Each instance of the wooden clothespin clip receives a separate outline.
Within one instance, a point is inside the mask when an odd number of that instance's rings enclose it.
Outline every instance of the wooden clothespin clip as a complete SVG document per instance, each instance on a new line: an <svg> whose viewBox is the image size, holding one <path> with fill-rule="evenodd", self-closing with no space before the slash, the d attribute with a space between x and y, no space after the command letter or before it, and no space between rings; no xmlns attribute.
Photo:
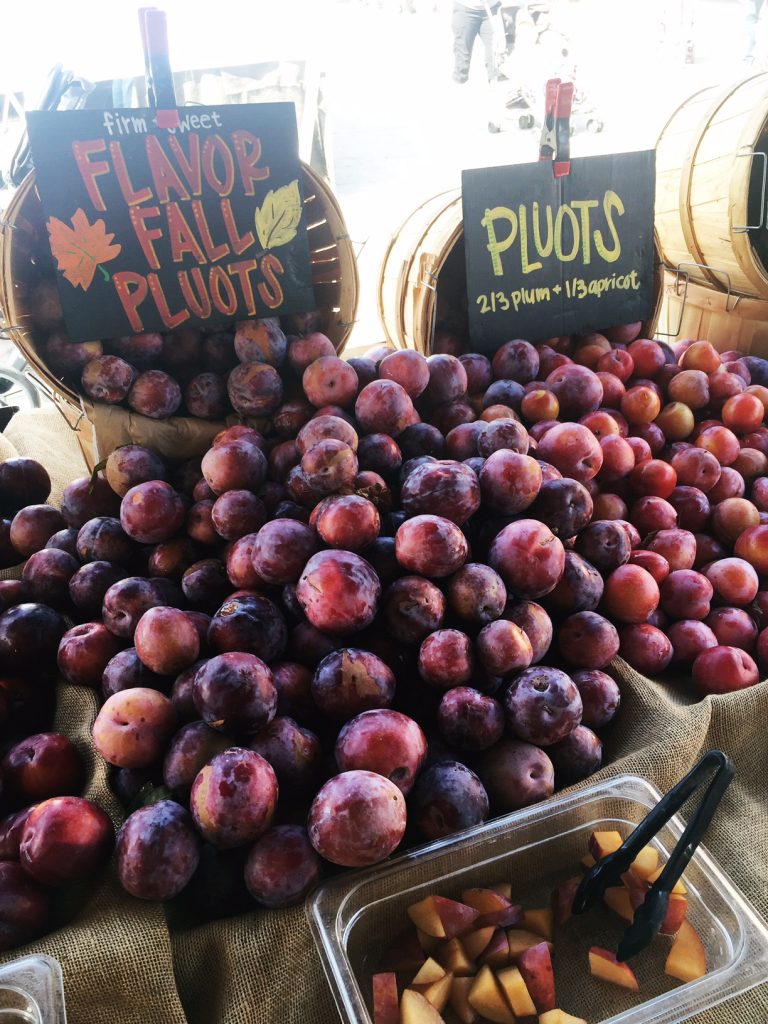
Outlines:
<svg viewBox="0 0 768 1024"><path fill-rule="evenodd" d="M570 175L570 124L574 87L572 82L563 83L560 79L552 79L547 82L545 97L545 113L540 142L539 159L543 161L553 161L553 173L556 178Z"/></svg>
<svg viewBox="0 0 768 1024"><path fill-rule="evenodd" d="M166 12L154 7L139 8L139 21L145 61L145 68L149 106L155 110L158 127L167 129L178 128L180 123L170 62Z"/></svg>

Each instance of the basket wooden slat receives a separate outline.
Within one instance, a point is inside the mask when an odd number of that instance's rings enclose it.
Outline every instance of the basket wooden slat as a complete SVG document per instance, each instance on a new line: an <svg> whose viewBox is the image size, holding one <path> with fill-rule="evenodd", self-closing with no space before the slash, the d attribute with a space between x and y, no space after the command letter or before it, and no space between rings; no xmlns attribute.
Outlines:
<svg viewBox="0 0 768 1024"><path fill-rule="evenodd" d="M681 264L692 279L721 290L768 298L768 271L764 263L768 249L768 226L743 231L756 209L755 184L760 184L762 159L750 156L751 152L768 153L768 73L761 73L722 89L714 86L696 93L678 107L666 123L657 141L656 222L664 262L673 270Z"/></svg>

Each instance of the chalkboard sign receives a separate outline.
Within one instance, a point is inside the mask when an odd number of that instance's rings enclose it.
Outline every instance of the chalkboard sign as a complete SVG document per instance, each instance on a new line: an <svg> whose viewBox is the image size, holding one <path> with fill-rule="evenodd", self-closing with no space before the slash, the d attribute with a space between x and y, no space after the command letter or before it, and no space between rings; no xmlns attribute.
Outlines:
<svg viewBox="0 0 768 1024"><path fill-rule="evenodd" d="M159 129L153 111L142 109L29 113L27 118L30 141L67 329L73 341L83 341L186 326L212 326L217 322L306 311L315 307L303 201L294 106L284 103L179 108L179 127Z"/></svg>
<svg viewBox="0 0 768 1024"><path fill-rule="evenodd" d="M572 159L570 176L554 178L550 161L464 171L462 177L464 227L470 335L474 349L492 351L511 338L540 339L647 319L653 311L655 153L643 152Z"/></svg>

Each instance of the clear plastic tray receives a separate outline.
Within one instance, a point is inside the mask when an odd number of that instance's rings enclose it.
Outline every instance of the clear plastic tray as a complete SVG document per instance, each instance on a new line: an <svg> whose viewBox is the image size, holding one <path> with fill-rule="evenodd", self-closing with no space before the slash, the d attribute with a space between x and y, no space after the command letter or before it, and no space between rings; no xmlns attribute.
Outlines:
<svg viewBox="0 0 768 1024"><path fill-rule="evenodd" d="M66 1015L62 971L58 961L45 955L32 955L11 962L0 967L0 1024L66 1024Z"/></svg>
<svg viewBox="0 0 768 1024"><path fill-rule="evenodd" d="M405 907L431 893L457 897L462 888L510 880L514 899L527 907L548 906L553 884L578 874L589 834L594 830L618 830L626 837L663 795L650 782L627 774L509 815L447 839L424 846L364 873L350 873L326 883L308 898L306 909L313 935L342 1019L350 1024L371 1024L371 979L382 951L408 924ZM586 954L590 944L615 949L624 928L601 906L569 921L555 936L555 971L557 1006L594 1024L675 1024L768 980L768 926L703 847L699 847L684 874L689 897L688 917L701 936L707 952L708 974L692 983L680 983L664 975L663 968L671 940L661 936L631 963L640 984L639 994L617 988L590 977ZM686 823L677 815L658 834L654 842L665 860L681 836Z"/></svg>

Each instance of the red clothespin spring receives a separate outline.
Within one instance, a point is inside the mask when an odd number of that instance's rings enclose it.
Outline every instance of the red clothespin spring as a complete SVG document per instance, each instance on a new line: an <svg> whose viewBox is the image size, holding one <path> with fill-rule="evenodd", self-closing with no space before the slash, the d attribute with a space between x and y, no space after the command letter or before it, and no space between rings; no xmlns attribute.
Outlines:
<svg viewBox="0 0 768 1024"><path fill-rule="evenodd" d="M156 112L156 120L158 127L166 129L178 128L180 123L170 62L166 14L162 10L152 7L139 8L139 18L147 82L147 92L149 104Z"/></svg>
<svg viewBox="0 0 768 1024"><path fill-rule="evenodd" d="M553 161L553 173L556 178L570 175L570 124L574 87L572 82L563 83L560 79L552 79L547 82L545 96L545 113L540 142L539 159L543 161Z"/></svg>

